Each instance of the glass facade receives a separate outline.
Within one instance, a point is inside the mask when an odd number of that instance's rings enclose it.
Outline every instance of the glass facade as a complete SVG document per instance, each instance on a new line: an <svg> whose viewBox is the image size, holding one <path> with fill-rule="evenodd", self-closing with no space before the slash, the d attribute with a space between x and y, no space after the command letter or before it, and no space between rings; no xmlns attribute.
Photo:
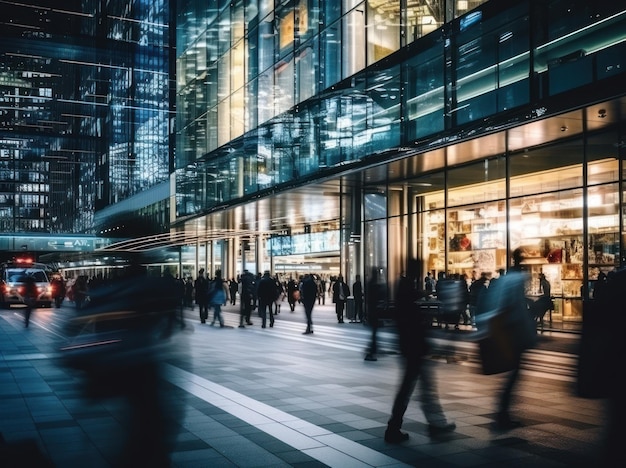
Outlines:
<svg viewBox="0 0 626 468"><path fill-rule="evenodd" d="M501 114L512 113L507 125L545 116L546 107L532 107L537 100L555 98L550 112L556 112L559 97L580 86L598 86L622 71L626 34L626 10L612 2L543 2L521 1L505 8L490 2L438 27L403 47L402 37L407 38L411 23L401 20L419 12L423 19L426 12L398 1L343 1L340 6L305 0L284 2L272 9L270 3L238 2L220 9L217 4L204 8L190 1L179 4L177 103L178 107L176 171L177 217L203 214L239 200L333 175L347 165L364 166L380 152L426 151L431 147L493 131ZM471 2L455 2L450 15L442 3L433 18L452 18ZM570 18L574 26L545 20L559 15L558 11ZM572 85L564 77L573 73L577 78ZM584 104L581 95L573 98Z"/></svg>
<svg viewBox="0 0 626 468"><path fill-rule="evenodd" d="M99 210L121 202L169 179L171 157L173 145L170 141L171 113L169 56L172 44L169 33L169 3L165 0L110 1L68 0L58 7L49 2L26 2L0 2L3 14L12 20L3 23L3 33L0 39L0 228L3 232L94 233L94 214ZM169 215L160 213L160 225L168 221ZM161 211L147 206L141 207L148 211ZM167 200L150 203L165 204Z"/></svg>
<svg viewBox="0 0 626 468"><path fill-rule="evenodd" d="M492 278L510 266L509 252L520 246L526 252L524 263L533 275L526 294L530 297L539 296L539 274L544 273L551 284L555 305L554 320L582 320L582 299L592 298L594 285L600 272L607 273L621 266L624 260L620 247L619 196L620 163L617 151L610 142L615 140L615 134L607 131L585 141L577 139L502 157L498 157L449 169L444 172L446 184L425 188L420 179L406 181L415 222L414 250L423 261L423 273L432 272L434 277L458 275L470 281L482 273Z"/></svg>
<svg viewBox="0 0 626 468"><path fill-rule="evenodd" d="M482 272L495 276L510 265L509 252L519 246L526 248L533 277L527 295L537 295L538 273L545 273L553 283L557 319L579 321L583 299L591 298L597 275L624 265L624 219L622 141L624 132L621 114L626 47L626 9L613 2L560 1L476 2L349 1L323 2L298 0L283 2L233 2L207 9L189 1L179 4L177 105L178 109L176 176L176 223L182 230L189 219L211 217L226 208L272 198L282 192L332 179L341 180L337 197L340 212L326 221L339 232L340 271L350 280L358 273L367 281L370 272L382 273L391 287L412 256L421 259L423 273L473 276ZM267 264L262 249L257 249L257 269ZM293 237L307 231L292 220Z"/></svg>

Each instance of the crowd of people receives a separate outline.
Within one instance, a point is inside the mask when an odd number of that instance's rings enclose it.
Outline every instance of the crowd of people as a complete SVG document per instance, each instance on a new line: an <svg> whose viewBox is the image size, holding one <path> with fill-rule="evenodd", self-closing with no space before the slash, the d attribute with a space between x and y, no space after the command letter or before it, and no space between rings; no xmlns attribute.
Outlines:
<svg viewBox="0 0 626 468"><path fill-rule="evenodd" d="M494 317L501 317L500 326L513 330L507 338L511 361L503 372L509 372L500 391L497 403L495 429L510 430L521 424L511 416L512 399L519 377L523 353L534 346L537 340L536 323L531 304L526 296L528 273L522 269L522 250L516 249L512 254L512 265L508 271L500 270L494 278L484 273L472 275L471 279L441 275L436 280L430 272L420 281L418 261L410 260L394 286L394 316L400 354L403 364L399 384L391 405L391 412L384 438L387 443L396 444L408 440L409 435L401 430L404 416L416 387L421 391L419 400L427 422L430 437L439 437L455 430L457 425L447 417L439 400L433 366L429 358L429 321L420 312L419 301L434 299L455 302L449 323L458 328L460 322L469 325L475 330L488 330L476 336L485 337L496 332ZM313 311L315 304L325 304L327 297L333 303L338 325L347 317L350 321L367 323L371 329L371 339L365 355L365 361L377 361L377 333L380 323L378 312L388 301L389 285L385 284L383 269L371 268L365 285L358 274L350 288L341 274L331 278L307 273L297 279L290 277L282 280L268 271L255 275L245 269L237 278L226 279L218 269L211 279L202 268L195 279L174 277L168 271L155 282L143 282L137 274L115 279L78 277L69 287L58 285L58 291L67 291L67 297L75 303L77 311L87 308L94 310L116 297L133 304L132 310L145 314L155 309L165 311L170 325L177 323L184 328L183 309L198 306L200 324L207 323L212 309L213 315L210 324L225 327L221 309L225 304L240 305L240 328L252 325L252 311L257 309L262 328L274 327L276 315L281 313L281 303L286 302L293 313L297 304L302 304L306 321L305 335L313 335ZM614 275L604 279L596 285L595 298L608 303L604 297L615 297ZM551 286L545 275L539 274L540 297L536 302L542 310L548 307L551 300ZM153 377L159 375L152 359L149 366L129 366L133 372L149 370ZM130 398L135 398L136 389L129 386L126 390ZM128 288L128 280L139 281L137 288ZM155 406L144 406L142 410L152 410ZM135 298L137 291L144 292Z"/></svg>

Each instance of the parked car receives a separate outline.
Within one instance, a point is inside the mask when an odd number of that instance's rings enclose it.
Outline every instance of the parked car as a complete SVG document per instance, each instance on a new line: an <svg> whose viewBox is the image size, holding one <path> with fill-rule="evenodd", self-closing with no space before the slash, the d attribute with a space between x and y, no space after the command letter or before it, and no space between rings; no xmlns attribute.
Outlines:
<svg viewBox="0 0 626 468"><path fill-rule="evenodd" d="M24 304L25 280L29 277L34 278L37 289L36 307L50 307L52 302L52 290L47 269L43 264L30 263L30 264L7 263L2 265L0 272L0 304L5 307Z"/></svg>

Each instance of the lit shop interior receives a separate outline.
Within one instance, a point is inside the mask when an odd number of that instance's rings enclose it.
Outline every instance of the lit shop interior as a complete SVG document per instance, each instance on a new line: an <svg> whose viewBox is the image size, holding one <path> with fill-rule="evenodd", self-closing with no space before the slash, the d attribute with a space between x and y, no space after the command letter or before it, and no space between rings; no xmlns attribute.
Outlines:
<svg viewBox="0 0 626 468"><path fill-rule="evenodd" d="M509 252L518 247L523 247L525 259L523 263L532 276L527 288L527 297L539 296L539 274L543 273L550 283L555 307L551 317L555 321L582 321L583 299L593 297L594 285L602 271L605 275L619 267L624 245L624 220L619 218L625 202L620 180L620 161L617 152L615 135L605 133L583 140L578 138L535 150L523 150L514 155L491 158L408 181L402 188L390 186L390 196L408 190L411 211L415 213L413 230L417 233L408 242L416 242L415 251L422 260L424 276L428 270L437 278L443 271L448 277L455 274L464 275L470 280L484 272L491 278L510 265Z"/></svg>

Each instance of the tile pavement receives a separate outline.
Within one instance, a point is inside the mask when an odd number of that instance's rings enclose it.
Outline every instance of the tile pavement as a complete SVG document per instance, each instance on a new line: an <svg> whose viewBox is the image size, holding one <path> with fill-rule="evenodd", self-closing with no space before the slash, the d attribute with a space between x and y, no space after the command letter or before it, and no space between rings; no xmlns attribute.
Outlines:
<svg viewBox="0 0 626 468"><path fill-rule="evenodd" d="M239 330L236 309L225 307L226 329L199 324L191 310L186 313L188 326L173 339L177 347L160 357L164 364L165 408L177 415L171 458L174 467L402 467L589 466L596 463L603 447L605 419L604 401L576 397L572 372L555 372L527 361L515 394L514 411L524 426L506 433L491 430L496 394L504 376L482 376L470 350L473 344L439 334L436 339L446 355L435 355L429 364L435 368L440 398L447 416L456 421L457 429L451 434L435 439L428 437L427 424L416 398L408 408L403 429L410 433L410 440L402 445L387 445L382 438L400 373L400 360L395 352L393 335L384 329L380 332L383 351L375 363L362 360L369 338L369 329L358 324L337 324L330 304L314 309L315 334L305 336L303 311L279 313L274 328L261 329L258 317L254 326ZM62 340L55 328L34 318L34 325L25 330L15 311L1 311L0 316L0 432L10 444L31 439L56 467L113 467L128 427L127 408L119 399L91 400L84 397L76 374L58 365L55 354ZM562 351L576 347L572 337L560 351L544 350L540 356L552 362L552 367L571 366L572 356ZM556 334L544 337L543 342L563 340Z"/></svg>

